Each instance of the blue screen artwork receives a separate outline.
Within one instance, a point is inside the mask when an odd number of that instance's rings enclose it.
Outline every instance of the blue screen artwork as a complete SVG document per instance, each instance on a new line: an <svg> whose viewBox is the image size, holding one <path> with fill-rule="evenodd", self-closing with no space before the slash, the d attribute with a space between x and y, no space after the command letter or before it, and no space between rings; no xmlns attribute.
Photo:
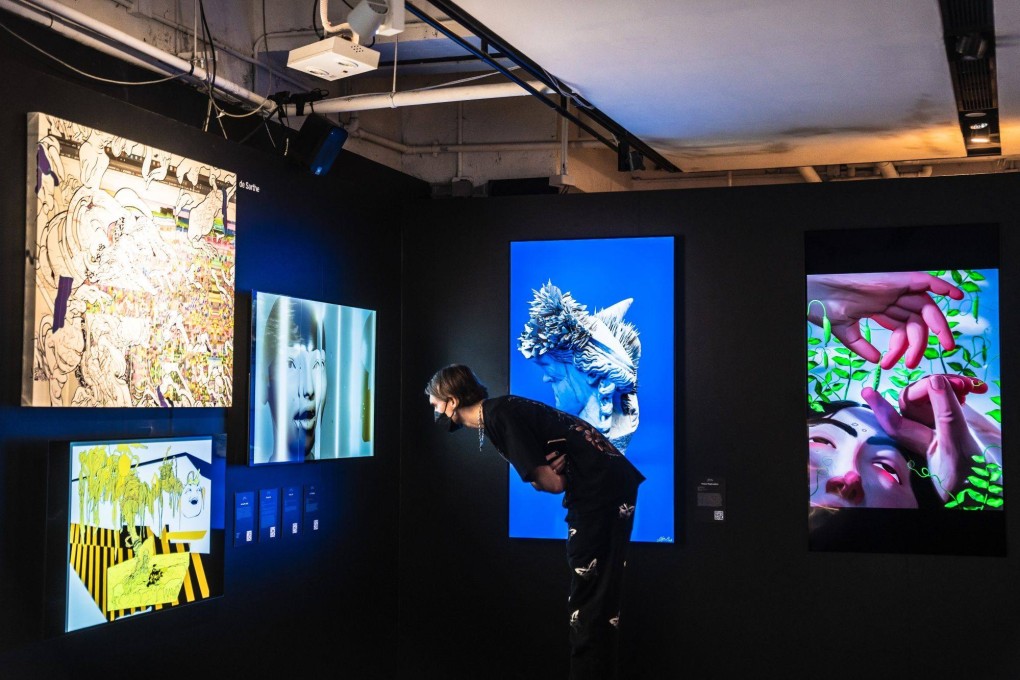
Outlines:
<svg viewBox="0 0 1020 680"><path fill-rule="evenodd" d="M585 409L560 393L559 401L540 361L522 354L519 339L531 319L531 306L538 297L564 303L569 295L576 310L583 305L586 313L605 322L605 331L617 338L619 351L630 354L636 365L637 381L626 394L616 394L609 437L647 478L639 490L632 541L672 543L675 539L674 518L674 334L674 237L629 238L511 242L509 343L510 359L510 393L552 405L584 418ZM562 496L537 493L511 469L509 485L509 536L519 538L566 538Z"/></svg>
<svg viewBox="0 0 1020 680"><path fill-rule="evenodd" d="M250 425L251 434L249 462L253 465L371 456L374 450L374 400L376 311L260 292L253 294L253 335Z"/></svg>

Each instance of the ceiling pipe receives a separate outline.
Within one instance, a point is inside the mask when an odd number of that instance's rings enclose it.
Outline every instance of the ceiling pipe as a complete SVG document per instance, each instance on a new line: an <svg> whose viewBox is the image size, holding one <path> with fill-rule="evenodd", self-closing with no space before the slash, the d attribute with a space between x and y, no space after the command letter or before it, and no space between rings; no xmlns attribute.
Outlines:
<svg viewBox="0 0 1020 680"><path fill-rule="evenodd" d="M349 132L349 136L407 155L433 155L443 153L472 153L493 152L497 153L514 152L546 151L559 150L562 142L554 141L543 141L529 142L449 144L438 143L429 145L407 145L364 130L359 127ZM577 149L588 148L604 148L603 144L597 140L580 140L568 142L569 147Z"/></svg>
<svg viewBox="0 0 1020 680"><path fill-rule="evenodd" d="M164 76L179 75L176 71L169 68L156 65L128 54L122 50L94 38L84 35L79 30L71 28L66 23L57 23L54 16L42 10L28 7L9 0L0 0L0 9L42 25L65 37L134 65Z"/></svg>
<svg viewBox="0 0 1020 680"><path fill-rule="evenodd" d="M810 183L821 183L823 180L813 166L801 166L797 168L804 181Z"/></svg>
<svg viewBox="0 0 1020 680"><path fill-rule="evenodd" d="M680 186L692 184L688 180L709 183L713 186L752 184L785 184L805 181L803 167L809 172L814 170L814 166L803 166L772 169L760 169L736 171L717 171L687 172L683 178L661 173L634 174L631 179L637 184L676 184ZM933 176L935 167L950 167L952 175L961 173L954 166L961 165L965 166L986 165L989 169L970 170L967 174L1003 173L1020 172L1013 164L1018 162L1015 158L997 159L964 158L928 159L924 161L903 161L898 163L905 171L897 173L899 178L920 178ZM855 170L861 167L872 169L877 167L877 163L859 165L847 165L845 176L834 176L822 181L837 182L875 180L885 179L880 173L856 174Z"/></svg>
<svg viewBox="0 0 1020 680"><path fill-rule="evenodd" d="M877 163L875 167L880 173L882 177L887 179L898 178L899 174L892 162L885 161Z"/></svg>
<svg viewBox="0 0 1020 680"><path fill-rule="evenodd" d="M531 93L513 82L495 84L440 88L433 89L348 96L314 102L310 107L317 113L340 113L410 106L523 96L527 96ZM285 109L287 115L295 115L297 107L293 104L286 104ZM548 88L542 83L535 82L530 84L535 88Z"/></svg>
<svg viewBox="0 0 1020 680"><path fill-rule="evenodd" d="M290 76L273 68L268 59L268 43L266 49L267 59L264 63L253 57L246 55L215 39L212 42L216 50L226 53L239 60L266 71L277 79L302 88L307 87L307 83L294 79ZM142 13L141 15L146 19L183 33L190 38L194 37L192 29L167 18L161 16L157 13ZM305 32L312 35L313 31L309 30ZM253 46L253 55L255 52L255 46Z"/></svg>
<svg viewBox="0 0 1020 680"><path fill-rule="evenodd" d="M0 8L6 9L48 26L77 41L132 63L165 75L187 74L202 82L209 82L211 77L207 71L164 51L53 0L33 0L17 3L7 0L0 0ZM240 100L256 106L276 106L273 102L224 78L216 77L212 82L213 87ZM149 63L115 45L108 45L104 48L97 46L105 44L81 33L79 26L131 50L158 63ZM53 18L58 18L71 25L58 30ZM21 5L35 11L26 14L17 10Z"/></svg>
<svg viewBox="0 0 1020 680"><path fill-rule="evenodd" d="M187 74L199 81L207 81L210 77L207 71L105 24L52 0L32 0L20 3L9 0L0 0L1 8L47 26L60 33L90 47L165 76ZM406 106L520 96L527 96L529 92L513 82L493 84L348 97L316 102L313 108L319 113L334 113ZM253 106L276 107L274 103L256 93L218 76L212 83L217 89ZM152 61L147 61L116 45L111 45L85 34L78 26L141 54ZM543 83L534 81L527 84L534 89L546 93L552 91ZM291 104L286 106L288 115L294 115L297 106ZM58 17L64 24L55 22Z"/></svg>
<svg viewBox="0 0 1020 680"><path fill-rule="evenodd" d="M752 174L741 174L717 171L710 175L701 174L666 177L655 179L640 177L632 177L632 189L636 191L646 191L666 189L711 188L727 188L768 185L793 184L802 184L804 180L795 173L779 174L767 172Z"/></svg>
<svg viewBox="0 0 1020 680"><path fill-rule="evenodd" d="M163 76L187 74L197 81L206 82L210 76L206 71L170 54L51 0L35 0L23 2L0 0L0 8L44 26L79 43ZM408 146L362 131L357 131L351 136L407 154L430 154L460 151L502 152L558 149L559 142L537 142L494 144ZM264 97L222 78L215 78L213 86L255 107L268 104ZM931 177L934 164L942 165L988 163L988 158L974 157L924 161L919 171L909 175L917 177ZM118 47L89 36L71 24L76 24L104 37L132 48L153 59L156 63L144 60ZM571 148L601 148L605 143L592 140L570 142ZM668 178L659 179L635 177L640 183L657 183ZM913 166L920 165L920 161L904 161L900 165ZM690 178L702 181L710 177L694 175ZM1018 172L1012 166L999 172ZM852 178L833 178L833 181L845 181ZM895 174L895 167L885 162ZM875 164L880 170L883 164ZM864 176L860 179L876 178Z"/></svg>

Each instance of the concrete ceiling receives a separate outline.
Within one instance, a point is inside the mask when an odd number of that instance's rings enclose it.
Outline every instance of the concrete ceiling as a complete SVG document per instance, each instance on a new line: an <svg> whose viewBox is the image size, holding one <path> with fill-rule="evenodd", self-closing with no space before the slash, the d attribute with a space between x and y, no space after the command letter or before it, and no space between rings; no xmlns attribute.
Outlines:
<svg viewBox="0 0 1020 680"><path fill-rule="evenodd" d="M938 0L776 0L752 3L745 0L591 0L581 3L564 0L458 0L457 5L687 172L956 158L967 157L948 63ZM994 9L1002 155L1020 152L1020 2L999 0Z"/></svg>
<svg viewBox="0 0 1020 680"><path fill-rule="evenodd" d="M346 148L443 187L469 179L475 189L492 180L549 176L551 184L589 192L697 186L896 177L899 164L903 176L1020 171L1020 0L629 0L455 0L457 6L685 172L618 171L616 153L561 125L551 110L522 97L481 102L396 107L333 115L352 132ZM438 86L484 76L478 83L497 83L502 76L408 11L405 32L376 39L369 46L380 53L380 69L330 83L286 67L288 51L319 40L313 18L317 4L224 2L205 3L220 58L218 75L251 91L247 107L258 105L265 93L284 91L343 97ZM46 26L52 23L47 14L64 5L182 59L192 58L195 3L169 0L0 0ZM955 20L973 15L994 26L992 58L978 61L992 74L991 99L997 98L998 137L989 154L979 156L961 132L960 91L953 86L961 65L948 57L943 12L952 7ZM344 22L353 0L328 2L330 22ZM445 2L406 0L438 20ZM477 46L482 42L466 27L448 19L443 24ZM71 21L64 35L79 32ZM42 2L49 10L30 9Z"/></svg>

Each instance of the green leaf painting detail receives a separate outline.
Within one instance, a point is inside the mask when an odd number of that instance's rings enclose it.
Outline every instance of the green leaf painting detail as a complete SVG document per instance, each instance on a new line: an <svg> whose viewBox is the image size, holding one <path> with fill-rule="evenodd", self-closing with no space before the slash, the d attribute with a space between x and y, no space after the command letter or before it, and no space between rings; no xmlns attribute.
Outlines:
<svg viewBox="0 0 1020 680"><path fill-rule="evenodd" d="M833 331L833 324L839 315L821 300L809 300L808 312L818 323L807 322L807 366L806 395L808 408L815 413L824 413L826 403L846 400L863 401L859 394L864 387L872 388L898 410L900 394L908 386L929 375L954 374L982 381L987 384L987 392L967 394L965 404L987 419L990 427L1001 424L1001 387L999 377L1000 342L997 330L997 274L994 270L949 269L927 271L932 275L951 282L964 293L961 300L956 300L947 295L930 295L946 319L956 346L947 350L933 332L929 332L920 364L913 369L907 367L902 357L888 369L865 360L842 344ZM1003 508L1002 467L982 456L975 456L971 467L962 474L968 475L963 489L955 491L946 506L972 510ZM884 355L888 348L890 330L882 326L874 319L864 318L859 323L860 338L876 347Z"/></svg>

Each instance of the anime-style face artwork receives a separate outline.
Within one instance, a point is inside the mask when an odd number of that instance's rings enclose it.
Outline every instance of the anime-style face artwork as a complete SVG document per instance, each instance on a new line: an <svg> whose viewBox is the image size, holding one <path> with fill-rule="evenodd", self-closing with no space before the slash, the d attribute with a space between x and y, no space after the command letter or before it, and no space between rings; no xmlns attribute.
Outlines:
<svg viewBox="0 0 1020 680"><path fill-rule="evenodd" d="M918 503L910 484L908 461L892 439L882 430L874 414L868 409L861 407L844 408L829 417L808 420L809 462L808 466L810 505L835 508L850 507L917 508Z"/></svg>

